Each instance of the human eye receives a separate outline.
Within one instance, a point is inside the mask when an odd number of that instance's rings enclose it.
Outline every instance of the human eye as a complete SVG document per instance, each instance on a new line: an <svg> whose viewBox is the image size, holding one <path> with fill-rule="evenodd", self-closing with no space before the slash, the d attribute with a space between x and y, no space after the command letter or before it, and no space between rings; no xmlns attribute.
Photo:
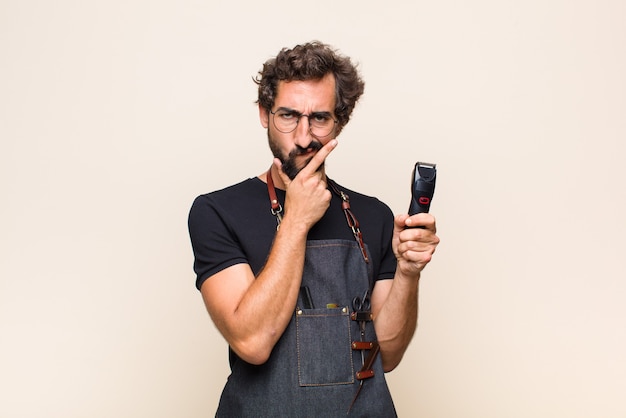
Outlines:
<svg viewBox="0 0 626 418"><path fill-rule="evenodd" d="M295 111L284 110L280 110L282 111L277 112L277 116L282 119L287 121L288 120L297 119L298 115Z"/></svg>
<svg viewBox="0 0 626 418"><path fill-rule="evenodd" d="M312 121L315 123L323 125L329 123L332 119L329 113L314 113L311 117Z"/></svg>

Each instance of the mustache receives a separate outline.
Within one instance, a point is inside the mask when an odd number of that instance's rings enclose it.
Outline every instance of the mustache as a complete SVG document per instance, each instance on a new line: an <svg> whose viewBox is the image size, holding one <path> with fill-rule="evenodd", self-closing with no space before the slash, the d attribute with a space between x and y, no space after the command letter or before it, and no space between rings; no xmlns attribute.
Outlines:
<svg viewBox="0 0 626 418"><path fill-rule="evenodd" d="M290 151L287 158L282 159L283 164L282 168L284 173L287 174L290 179L293 180L302 168L296 165L296 159L299 155L303 155L310 151L318 151L324 146L319 142L314 140L306 147L302 147L297 145L294 149ZM321 169L323 164L318 168ZM305 164L308 164L308 160Z"/></svg>
<svg viewBox="0 0 626 418"><path fill-rule="evenodd" d="M307 147L302 147L296 144L296 148L292 150L289 154L289 157L292 158L301 155L305 154L311 151L319 151L323 146L320 142L316 141L312 141Z"/></svg>

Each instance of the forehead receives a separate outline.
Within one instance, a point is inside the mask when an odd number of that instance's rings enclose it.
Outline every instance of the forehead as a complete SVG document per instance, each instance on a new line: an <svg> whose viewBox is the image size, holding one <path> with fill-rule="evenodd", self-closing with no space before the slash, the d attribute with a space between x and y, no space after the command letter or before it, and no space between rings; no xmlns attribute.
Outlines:
<svg viewBox="0 0 626 418"><path fill-rule="evenodd" d="M328 74L322 78L315 80L307 80L279 81L277 88L277 94L275 102L275 107L285 107L303 112L314 111L333 111L335 106L335 79L332 74Z"/></svg>

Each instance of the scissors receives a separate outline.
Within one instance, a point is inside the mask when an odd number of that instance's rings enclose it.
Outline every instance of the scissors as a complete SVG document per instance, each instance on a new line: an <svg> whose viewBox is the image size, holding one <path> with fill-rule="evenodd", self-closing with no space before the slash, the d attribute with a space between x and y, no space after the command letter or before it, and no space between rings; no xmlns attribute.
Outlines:
<svg viewBox="0 0 626 418"><path fill-rule="evenodd" d="M369 294L369 290L370 289L366 290L362 298L358 297L358 296L353 299L352 304L354 311L359 312L369 312L371 307L370 299Z"/></svg>
<svg viewBox="0 0 626 418"><path fill-rule="evenodd" d="M365 341L366 322L371 320L371 303L369 293L369 288L364 293L362 297L357 296L352 300L353 314L353 319L359 322L360 334L360 340L361 342ZM352 403L354 403L360 392L363 385L364 379L360 379L358 390ZM364 351L360 350L361 361L363 366L365 367L365 358Z"/></svg>
<svg viewBox="0 0 626 418"><path fill-rule="evenodd" d="M353 317L359 323L360 333L360 340L364 342L365 334L366 322L371 320L371 306L369 294L369 289L364 292L362 299L358 296L354 298L352 302L352 306L354 310ZM362 350L361 353L362 360L364 360L364 355Z"/></svg>

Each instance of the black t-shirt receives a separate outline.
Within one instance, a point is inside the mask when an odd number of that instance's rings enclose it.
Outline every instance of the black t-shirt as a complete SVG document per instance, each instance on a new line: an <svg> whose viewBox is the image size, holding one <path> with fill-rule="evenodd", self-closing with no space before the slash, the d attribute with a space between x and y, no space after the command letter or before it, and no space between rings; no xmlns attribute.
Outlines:
<svg viewBox="0 0 626 418"><path fill-rule="evenodd" d="M195 200L191 208L188 221L191 240L195 257L194 270L197 274L196 285L198 289L207 278L224 269L239 263L249 263L254 274L258 274L266 262L276 231L277 221L271 210L266 183L255 177L221 190L199 196ZM338 185L339 190L343 191L349 196L351 209L358 221L371 258L374 280L393 278L396 266L396 260L392 250L391 241L393 233L393 215L389 207L377 199L354 192ZM341 206L341 198L333 193L330 206L325 214L309 232L307 240L334 239L355 240L354 236L347 222ZM280 202L284 202L285 192L278 188L277 195Z"/></svg>

